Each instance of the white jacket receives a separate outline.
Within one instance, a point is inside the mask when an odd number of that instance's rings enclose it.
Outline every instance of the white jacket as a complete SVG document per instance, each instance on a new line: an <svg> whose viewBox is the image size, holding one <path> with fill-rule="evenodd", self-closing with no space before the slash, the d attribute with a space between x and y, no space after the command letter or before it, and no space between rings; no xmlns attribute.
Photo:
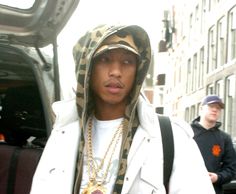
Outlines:
<svg viewBox="0 0 236 194"><path fill-rule="evenodd" d="M76 159L80 137L80 131L76 107L74 99L67 101L54 103L53 108L56 115L56 120L54 128L48 141L34 176L31 192L31 194L73 194L74 176L77 163ZM163 159L161 135L159 128L159 123L153 107L140 99L138 106L138 110L140 125L136 131L128 157L128 162L126 174L121 194L165 194L165 189L163 183ZM189 125L184 122L180 123L171 119L174 136L175 154L172 173L169 184L169 194L213 194L215 193L211 183L202 158L198 148L195 142L192 138L192 130Z"/></svg>

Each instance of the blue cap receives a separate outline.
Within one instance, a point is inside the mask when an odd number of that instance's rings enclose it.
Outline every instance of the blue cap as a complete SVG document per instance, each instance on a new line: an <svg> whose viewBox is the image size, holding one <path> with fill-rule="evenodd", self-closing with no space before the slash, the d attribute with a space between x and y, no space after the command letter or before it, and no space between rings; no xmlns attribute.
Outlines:
<svg viewBox="0 0 236 194"><path fill-rule="evenodd" d="M220 96L214 95L209 95L205 97L202 102L202 105L206 105L215 103L219 104L222 109L223 109L225 105L224 104L220 98L218 97Z"/></svg>

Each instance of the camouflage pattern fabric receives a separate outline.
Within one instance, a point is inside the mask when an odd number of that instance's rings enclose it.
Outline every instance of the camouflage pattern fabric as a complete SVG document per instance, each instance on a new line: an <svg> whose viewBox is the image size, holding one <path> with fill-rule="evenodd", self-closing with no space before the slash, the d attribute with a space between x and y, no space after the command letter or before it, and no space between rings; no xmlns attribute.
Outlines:
<svg viewBox="0 0 236 194"><path fill-rule="evenodd" d="M76 65L76 74L78 85L77 83L76 99L77 107L79 118L80 125L82 129L81 141L79 146L78 161L78 166L76 175L76 179L74 193L79 194L80 179L82 171L83 154L84 146L84 132L87 120L93 111L94 107L94 101L90 91L90 78L93 61L93 56L96 51L100 46L106 38L113 34L120 36L124 36L125 33L132 35L135 43L138 49L140 56L135 83L129 97L129 104L128 104L125 112L126 126L124 130L120 157L119 170L113 194L120 194L122 189L123 182L127 166L127 158L133 137L137 128L139 124L136 108L137 103L141 88L149 67L151 59L151 51L150 42L147 33L141 27L134 25L111 26L107 25L101 25L88 32L82 37L81 37L74 47L73 50L73 54Z"/></svg>

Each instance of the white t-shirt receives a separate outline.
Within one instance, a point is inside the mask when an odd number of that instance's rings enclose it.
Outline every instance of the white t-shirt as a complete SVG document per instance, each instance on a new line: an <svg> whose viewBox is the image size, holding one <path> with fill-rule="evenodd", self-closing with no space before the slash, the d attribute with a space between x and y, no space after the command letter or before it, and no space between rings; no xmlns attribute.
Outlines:
<svg viewBox="0 0 236 194"><path fill-rule="evenodd" d="M92 137L93 155L93 159L94 157L96 167L98 167L104 157L106 151L116 131L120 125L123 119L124 118L121 118L113 120L104 121L98 120L94 117L93 118ZM119 158L121 146L121 142L122 138L120 138L116 146L114 153L112 157L111 162L106 179L104 186L107 194L111 194L114 186L118 171ZM83 174L81 183L80 192L81 193L87 186L89 178L87 163L87 153L85 148L84 153ZM104 162L104 164L102 170L97 174L100 175L100 176L104 174L107 168L110 157L111 150L110 150ZM86 129L85 136L85 141L87 141L87 131ZM98 178L95 180L99 180Z"/></svg>

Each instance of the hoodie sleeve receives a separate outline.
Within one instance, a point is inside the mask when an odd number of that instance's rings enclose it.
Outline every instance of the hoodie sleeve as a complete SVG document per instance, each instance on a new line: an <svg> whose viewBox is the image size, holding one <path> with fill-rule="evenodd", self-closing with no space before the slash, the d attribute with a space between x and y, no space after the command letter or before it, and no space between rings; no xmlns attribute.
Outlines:
<svg viewBox="0 0 236 194"><path fill-rule="evenodd" d="M190 194L188 193L195 194L211 194L215 193L214 189L209 176L199 149L196 143L192 137L193 133L189 125L181 122L172 121L173 135L174 133L175 154L173 168L172 173L169 184L169 194Z"/></svg>
<svg viewBox="0 0 236 194"><path fill-rule="evenodd" d="M223 133L225 135L224 140L225 143L224 144L225 149L224 150L224 154L222 159L223 161L223 165L220 172L216 173L218 174L218 180L216 184L220 184L221 185L230 182L234 177L235 179L236 173L236 153L234 149L231 137L227 134Z"/></svg>

